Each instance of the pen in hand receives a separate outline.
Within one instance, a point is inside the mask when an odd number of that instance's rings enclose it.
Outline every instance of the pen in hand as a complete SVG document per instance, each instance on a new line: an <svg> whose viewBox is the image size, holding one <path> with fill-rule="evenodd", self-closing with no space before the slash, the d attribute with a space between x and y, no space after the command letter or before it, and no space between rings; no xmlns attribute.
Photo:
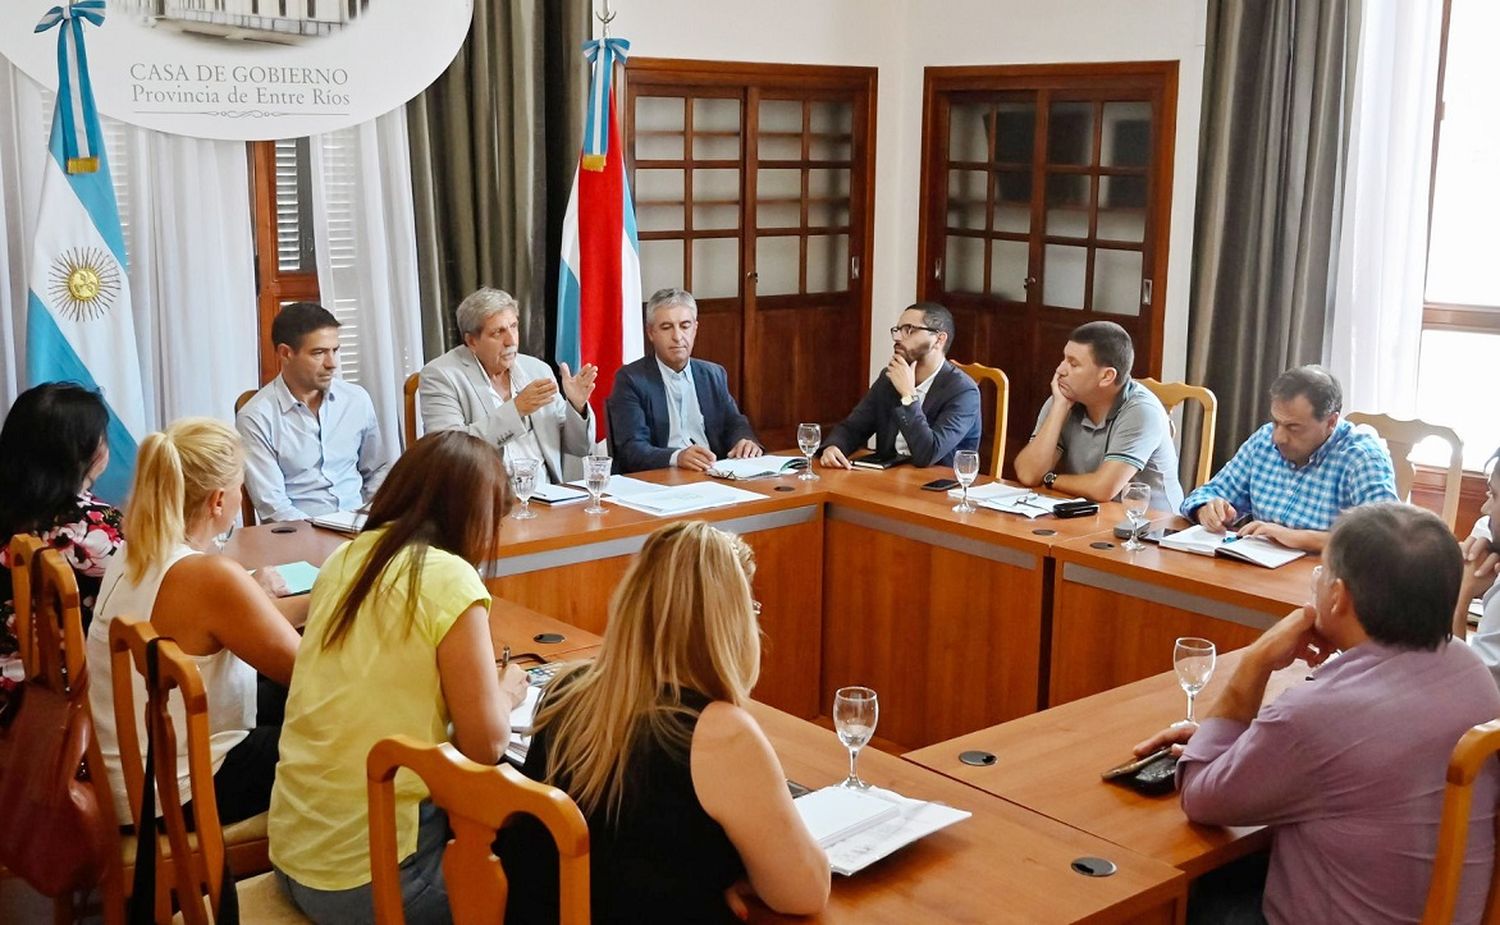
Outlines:
<svg viewBox="0 0 1500 925"><path fill-rule="evenodd" d="M505 645L502 649L501 655L497 662L498 666L502 672L506 669L511 658L511 649L509 645Z"/></svg>

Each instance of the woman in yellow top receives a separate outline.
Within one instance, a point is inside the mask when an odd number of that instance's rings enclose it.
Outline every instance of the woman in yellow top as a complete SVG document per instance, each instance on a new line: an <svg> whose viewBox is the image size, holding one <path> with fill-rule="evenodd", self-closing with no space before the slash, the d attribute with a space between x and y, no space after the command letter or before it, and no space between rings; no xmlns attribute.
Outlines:
<svg viewBox="0 0 1500 925"><path fill-rule="evenodd" d="M482 440L458 431L443 431L421 438L401 457L375 495L364 532L335 551L322 568L311 594L310 611L287 702L269 824L270 855L283 888L302 912L317 923L373 922L365 766L372 745L396 733L435 743L447 741L450 720L456 747L473 761L496 764L510 739L509 712L525 697L526 677L515 665L499 677L487 619L491 599L475 568L493 555L509 500L506 474L499 455ZM446 820L415 776L403 772L396 780L397 834L406 920L411 923L446 922L450 916L440 865L447 834Z"/></svg>

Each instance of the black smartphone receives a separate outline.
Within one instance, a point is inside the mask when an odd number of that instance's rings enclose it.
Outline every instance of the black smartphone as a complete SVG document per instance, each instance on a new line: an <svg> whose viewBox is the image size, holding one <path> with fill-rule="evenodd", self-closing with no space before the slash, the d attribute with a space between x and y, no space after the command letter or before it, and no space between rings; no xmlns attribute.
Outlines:
<svg viewBox="0 0 1500 925"><path fill-rule="evenodd" d="M811 789L787 778L786 782L792 797L795 799L811 792Z"/></svg>
<svg viewBox="0 0 1500 925"><path fill-rule="evenodd" d="M1159 543L1163 538L1174 534L1180 532L1180 528L1170 527L1162 527L1164 528L1150 530L1141 536L1142 540L1149 542L1155 542Z"/></svg>
<svg viewBox="0 0 1500 925"><path fill-rule="evenodd" d="M947 491L959 487L960 483L954 479L940 478L929 482L921 486L922 490L939 491Z"/></svg>

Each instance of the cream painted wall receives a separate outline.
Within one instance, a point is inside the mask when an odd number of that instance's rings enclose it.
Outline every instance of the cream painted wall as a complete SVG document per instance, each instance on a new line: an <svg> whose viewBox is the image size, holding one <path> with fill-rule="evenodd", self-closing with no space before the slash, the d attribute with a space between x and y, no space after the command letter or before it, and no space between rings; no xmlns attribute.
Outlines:
<svg viewBox="0 0 1500 925"><path fill-rule="evenodd" d="M888 359L887 324L915 294L923 68L938 65L1047 63L1123 60L1179 60L1180 68L1164 343L1164 378L1181 379L1184 371L1206 13L1205 0L765 0L739 5L715 0L615 0L618 13L611 33L632 40L632 55L760 62L876 66L879 70L877 117L874 270L871 377Z"/></svg>

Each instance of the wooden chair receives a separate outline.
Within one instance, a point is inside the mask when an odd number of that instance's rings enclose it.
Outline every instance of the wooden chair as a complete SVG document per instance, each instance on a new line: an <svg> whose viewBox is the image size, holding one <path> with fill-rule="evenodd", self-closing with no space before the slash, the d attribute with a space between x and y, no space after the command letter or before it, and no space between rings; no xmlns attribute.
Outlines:
<svg viewBox="0 0 1500 925"><path fill-rule="evenodd" d="M149 621L115 617L109 628L112 685L121 770L127 792L132 822L138 829L142 822L141 794L145 775L143 752L137 720L133 674L146 678L146 645L158 635ZM212 811L212 832L220 845L227 845L232 870L241 875L258 874L272 870L268 854L267 817L265 813L220 829L212 793L212 768L209 754L205 712L203 716L204 731L200 741L189 735L189 767L192 774L195 758L208 768L208 805ZM164 922L171 919L171 888L174 878L174 858L182 856L165 835L157 842L157 919ZM167 756L165 763L158 761L158 767L170 769L175 766L176 732L171 741L158 737L158 754ZM136 840L132 835L125 837L121 855L127 870L134 865ZM152 721L151 693L148 689L144 711L147 724ZM200 830L208 824L198 802L194 807ZM164 817L168 793L158 785L158 796ZM222 866L222 852L213 865L216 879ZM188 662L200 693L202 686L195 667ZM203 864L201 856L195 855L197 867ZM193 799L199 798L194 781ZM172 794L178 793L174 776ZM170 649L181 654L174 642ZM189 842L196 846L196 837Z"/></svg>
<svg viewBox="0 0 1500 925"><path fill-rule="evenodd" d="M995 404L995 412L990 459L990 475L995 478L999 478L1004 464L1003 454L1008 423L1008 405L1009 385L1008 378L1002 370L977 363L967 364L955 362L955 366L970 376L982 388L984 381L992 382L996 391Z"/></svg>
<svg viewBox="0 0 1500 925"><path fill-rule="evenodd" d="M590 921L589 843L587 824L576 804L561 790L527 779L508 765L484 766L462 757L450 744L428 745L401 735L377 741L367 759L372 878L376 925L405 925L397 859L394 778L399 768L411 769L423 780L436 804L446 810L454 835L442 862L453 920L458 925L503 922L509 886L503 869L490 850L497 830L514 814L533 815L546 826L557 845L560 868L560 925L587 925Z"/></svg>
<svg viewBox="0 0 1500 925"><path fill-rule="evenodd" d="M253 526L257 523L256 512L249 493L247 485L242 484L242 518L243 526L248 527ZM246 403L257 394L258 389L251 389L243 392L236 399L234 409L236 416Z"/></svg>
<svg viewBox="0 0 1500 925"><path fill-rule="evenodd" d="M1139 378L1139 382L1154 394L1162 403L1169 416L1175 407L1188 400L1198 401L1202 410L1202 424L1199 439L1195 484L1185 487L1188 492L1208 481L1212 472L1212 454L1216 429L1217 399L1213 392L1206 387L1190 385L1184 382L1163 383L1151 378Z"/></svg>
<svg viewBox="0 0 1500 925"><path fill-rule="evenodd" d="M1463 442L1451 428L1420 421L1398 419L1382 414L1351 412L1344 417L1352 424L1370 426L1386 443L1394 469L1397 494L1402 501L1409 501L1416 471L1409 458L1414 447L1428 437L1439 437L1451 447L1449 465L1445 475L1442 517L1451 529L1455 529L1463 471Z"/></svg>
<svg viewBox="0 0 1500 925"><path fill-rule="evenodd" d="M10 538L8 548L12 581L15 631L19 653L27 678L39 673L32 631L32 617L36 584L36 560L47 547L38 537L32 534L17 534Z"/></svg>
<svg viewBox="0 0 1500 925"><path fill-rule="evenodd" d="M1500 719L1475 726L1464 734L1453 751L1448 768L1441 821L1437 839L1437 851L1422 921L1426 925L1445 925L1453 920L1461 880L1464 870L1468 838L1468 829L1474 782L1484 767L1500 750ZM1500 924L1500 864L1491 871L1490 886L1482 922L1491 925ZM1500 832L1500 816L1496 816L1496 828Z"/></svg>
<svg viewBox="0 0 1500 925"><path fill-rule="evenodd" d="M405 379L403 387L404 409L402 450L408 449L417 440L417 396L420 384L420 373L413 373Z"/></svg>

